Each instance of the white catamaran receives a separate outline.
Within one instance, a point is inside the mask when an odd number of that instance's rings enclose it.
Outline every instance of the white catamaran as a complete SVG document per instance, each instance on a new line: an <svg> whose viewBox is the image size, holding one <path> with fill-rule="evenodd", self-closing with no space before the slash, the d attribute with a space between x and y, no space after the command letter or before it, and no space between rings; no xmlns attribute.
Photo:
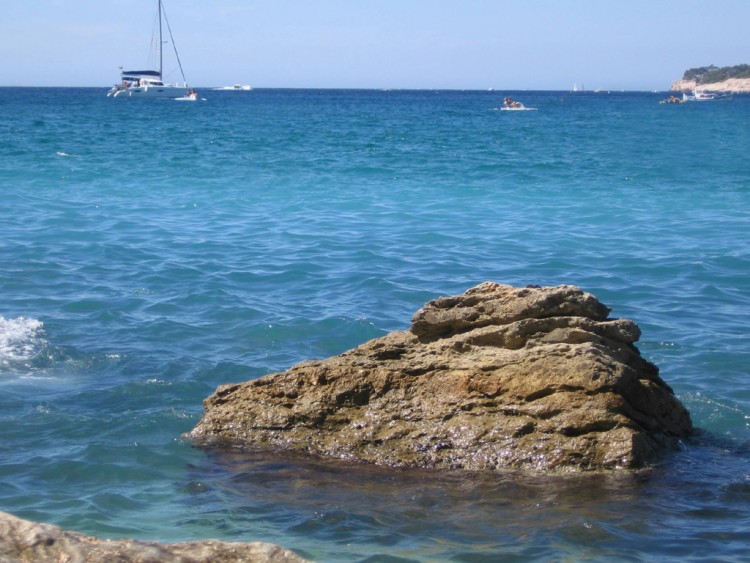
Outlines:
<svg viewBox="0 0 750 563"><path fill-rule="evenodd" d="M121 66L121 82L117 84L106 95L110 97L141 98L195 99L197 99L195 91L188 87L166 14L161 0L158 0L158 70L123 70ZM163 40L162 36L163 22L165 22L174 51L176 60L183 78L183 85L176 84L172 85L163 82Z"/></svg>

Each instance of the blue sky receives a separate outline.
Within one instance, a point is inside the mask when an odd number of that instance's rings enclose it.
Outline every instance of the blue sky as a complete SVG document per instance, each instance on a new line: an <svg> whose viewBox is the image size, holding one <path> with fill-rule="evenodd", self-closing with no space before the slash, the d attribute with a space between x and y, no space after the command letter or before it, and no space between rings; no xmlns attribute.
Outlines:
<svg viewBox="0 0 750 563"><path fill-rule="evenodd" d="M197 87L245 83L256 87L514 89L569 89L576 83L590 89L664 90L688 68L713 64L723 66L750 62L750 0L163 0L188 81ZM157 0L0 0L0 86L111 86L118 78L118 67L146 67Z"/></svg>

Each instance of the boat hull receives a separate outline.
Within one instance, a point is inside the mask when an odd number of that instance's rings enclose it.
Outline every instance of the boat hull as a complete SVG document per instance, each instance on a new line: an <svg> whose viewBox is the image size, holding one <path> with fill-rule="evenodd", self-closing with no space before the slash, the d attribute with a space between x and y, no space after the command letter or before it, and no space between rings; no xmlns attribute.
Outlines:
<svg viewBox="0 0 750 563"><path fill-rule="evenodd" d="M146 86L144 87L131 87L117 90L109 93L109 97L122 98L157 98L172 99L184 97L188 95L189 88L185 87L163 86Z"/></svg>

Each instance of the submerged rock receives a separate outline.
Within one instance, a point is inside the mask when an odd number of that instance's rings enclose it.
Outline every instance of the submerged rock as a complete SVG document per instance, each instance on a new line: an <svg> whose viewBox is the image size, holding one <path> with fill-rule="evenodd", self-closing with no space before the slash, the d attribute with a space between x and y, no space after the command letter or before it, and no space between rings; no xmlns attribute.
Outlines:
<svg viewBox="0 0 750 563"><path fill-rule="evenodd" d="M123 539L113 540L99 539L75 532L65 531L56 526L31 522L0 511L0 562L91 562L114 561L122 563L135 562L143 563L175 561L197 563L203 562L212 563L247 561L277 563L296 563L305 561L292 552L272 544L260 543L242 543L215 541L211 540L170 544Z"/></svg>
<svg viewBox="0 0 750 563"><path fill-rule="evenodd" d="M204 403L204 417L188 436L199 446L245 445L293 450L390 466L488 470L515 468L542 470L597 470L641 467L694 431L689 414L658 374L658 368L642 358L634 343L641 336L638 326L630 320L608 318L609 310L592 295L572 286L518 288L486 281L458 296L442 297L428 303L414 315L410 331L394 332L327 360L302 362L289 370L239 384L221 386Z"/></svg>

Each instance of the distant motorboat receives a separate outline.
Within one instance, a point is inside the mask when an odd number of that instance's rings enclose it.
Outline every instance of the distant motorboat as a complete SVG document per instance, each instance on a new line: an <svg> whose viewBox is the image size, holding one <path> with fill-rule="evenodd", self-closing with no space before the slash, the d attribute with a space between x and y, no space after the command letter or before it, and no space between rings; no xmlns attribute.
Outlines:
<svg viewBox="0 0 750 563"><path fill-rule="evenodd" d="M213 88L213 90L220 91L249 91L253 89L250 85L234 84L236 85Z"/></svg>
<svg viewBox="0 0 750 563"><path fill-rule="evenodd" d="M712 92L701 89L695 89L692 94L683 93L683 101L708 101L729 100L733 97L731 93L723 92Z"/></svg>
<svg viewBox="0 0 750 563"><path fill-rule="evenodd" d="M198 101L199 97L196 91L191 89L188 92L185 96L181 97L175 98L176 101Z"/></svg>
<svg viewBox="0 0 750 563"><path fill-rule="evenodd" d="M158 54L159 66L158 70L121 70L121 82L117 84L107 93L107 97L120 98L160 98L174 99L187 97L190 91L188 87L176 47L174 48L175 56L183 78L183 86L167 84L163 82L163 54L162 21L166 21L169 36L174 47L174 42L163 8L161 0L158 0Z"/></svg>

